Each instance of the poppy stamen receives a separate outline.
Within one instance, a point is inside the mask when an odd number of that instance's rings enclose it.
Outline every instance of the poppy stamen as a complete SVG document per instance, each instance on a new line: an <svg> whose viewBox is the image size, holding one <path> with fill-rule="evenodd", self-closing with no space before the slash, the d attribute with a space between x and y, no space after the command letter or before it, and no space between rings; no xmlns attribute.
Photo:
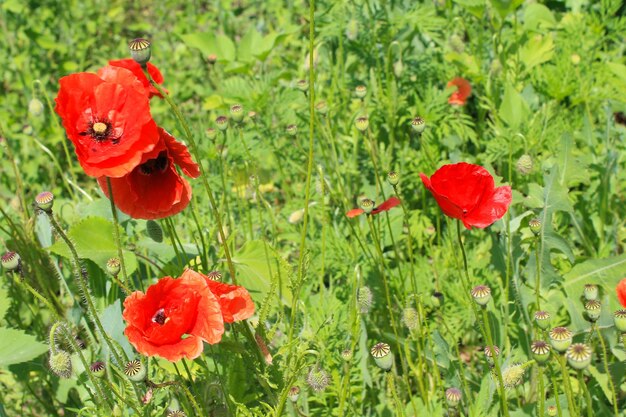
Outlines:
<svg viewBox="0 0 626 417"><path fill-rule="evenodd" d="M152 319L152 321L160 325L163 325L169 321L169 317L166 316L163 308L160 308L155 314Z"/></svg>
<svg viewBox="0 0 626 417"><path fill-rule="evenodd" d="M148 160L144 164L140 165L140 172L145 175L150 175L157 171L161 173L165 172L169 165L169 159L166 152L161 152L157 158Z"/></svg>
<svg viewBox="0 0 626 417"><path fill-rule="evenodd" d="M110 122L99 120L94 121L86 132L81 132L80 135L84 136L88 135L98 142L102 142L108 140L106 139L111 139L112 143L116 143L119 142L119 138L112 138L112 128Z"/></svg>

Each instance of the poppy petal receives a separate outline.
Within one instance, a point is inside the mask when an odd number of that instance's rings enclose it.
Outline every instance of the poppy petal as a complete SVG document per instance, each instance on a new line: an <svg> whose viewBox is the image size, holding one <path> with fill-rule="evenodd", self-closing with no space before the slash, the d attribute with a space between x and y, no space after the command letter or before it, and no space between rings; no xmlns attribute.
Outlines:
<svg viewBox="0 0 626 417"><path fill-rule="evenodd" d="M618 284L616 288L617 296L620 303L625 309L626 307L626 278L623 278Z"/></svg>
<svg viewBox="0 0 626 417"><path fill-rule="evenodd" d="M394 207L395 207L401 204L401 201L396 197L391 197L380 205L372 210L372 214L377 214L383 211L387 211Z"/></svg>
<svg viewBox="0 0 626 417"><path fill-rule="evenodd" d="M467 214L462 220L466 228L471 229L471 225L478 228L484 228L492 224L503 217L506 213L512 199L512 192L510 186L503 186L495 189L491 195L483 196L485 201L479 203L476 208Z"/></svg>
<svg viewBox="0 0 626 417"><path fill-rule="evenodd" d="M207 278L207 283L212 293L218 298L220 304L224 322L230 323L246 319L250 317L254 314L255 308L254 304L247 290L243 287L234 285L230 285L215 281Z"/></svg>
<svg viewBox="0 0 626 417"><path fill-rule="evenodd" d="M359 208L355 209L353 209L346 213L346 216L350 218L353 218L364 213L364 210Z"/></svg>

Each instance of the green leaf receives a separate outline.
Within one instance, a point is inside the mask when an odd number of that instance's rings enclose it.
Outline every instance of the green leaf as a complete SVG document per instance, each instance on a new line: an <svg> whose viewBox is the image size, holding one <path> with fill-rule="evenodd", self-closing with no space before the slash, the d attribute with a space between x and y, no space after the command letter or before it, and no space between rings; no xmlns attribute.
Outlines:
<svg viewBox="0 0 626 417"><path fill-rule="evenodd" d="M520 49L520 59L525 65L527 70L529 70L536 66L548 61L551 60L554 54L554 43L551 36L545 36L537 35L530 38L526 44Z"/></svg>
<svg viewBox="0 0 626 417"><path fill-rule="evenodd" d="M100 319L106 334L116 342L123 348L127 355L132 356L133 350L124 333L125 326L122 317L121 301L118 299L112 304L105 308L100 315Z"/></svg>
<svg viewBox="0 0 626 417"><path fill-rule="evenodd" d="M265 296L270 289L272 280L274 279L279 280L280 285L278 286L282 301L287 305L291 305L292 295L288 287L289 279L289 271L283 265L274 253L273 249L266 242L258 241L249 241L233 256L232 260L236 268L238 285L242 285L250 292L252 297L258 302Z"/></svg>
<svg viewBox="0 0 626 417"><path fill-rule="evenodd" d="M530 113L529 107L522 95L518 93L512 85L506 85L503 98L499 111L499 115L502 120L506 122L508 126L515 130L519 128L523 121L527 120Z"/></svg>
<svg viewBox="0 0 626 417"><path fill-rule="evenodd" d="M573 137L568 133L564 133L561 139L561 149L559 153L558 163L559 167L560 175L559 181L561 185L565 185L571 187L580 184L588 183L590 178L586 167L590 164L589 155L575 155L576 148Z"/></svg>
<svg viewBox="0 0 626 417"><path fill-rule="evenodd" d="M232 40L224 35L216 35L209 33L196 32L198 33L195 33L180 35L183 41L186 45L200 50L205 57L214 53L217 57L218 61L225 62L230 62L235 60L236 53L235 46Z"/></svg>
<svg viewBox="0 0 626 417"><path fill-rule="evenodd" d="M9 297L8 290L4 287L0 287L0 321L4 318L11 304L12 299Z"/></svg>
<svg viewBox="0 0 626 417"><path fill-rule="evenodd" d="M21 330L6 328L0 328L0 367L5 367L11 365L29 361L36 358L48 350L48 345L40 342L33 336L27 334Z"/></svg>
<svg viewBox="0 0 626 417"><path fill-rule="evenodd" d="M549 29L555 26L557 22L553 14L548 7L538 3L531 3L524 9L524 29L527 31L536 31L542 29Z"/></svg>
<svg viewBox="0 0 626 417"><path fill-rule="evenodd" d="M509 14L513 12L518 7L523 3L523 0L490 0L491 4L499 13L501 18L503 19Z"/></svg>
<svg viewBox="0 0 626 417"><path fill-rule="evenodd" d="M117 247L114 240L114 227L112 223L103 218L97 217L89 217L73 225L67 233L68 237L73 243L80 259L88 259L92 261L106 272L106 262L111 258L118 256ZM63 240L58 240L48 249L52 252L67 258L71 258L70 250ZM125 250L123 251L126 270L128 275L132 274L137 268L137 261L134 253Z"/></svg>

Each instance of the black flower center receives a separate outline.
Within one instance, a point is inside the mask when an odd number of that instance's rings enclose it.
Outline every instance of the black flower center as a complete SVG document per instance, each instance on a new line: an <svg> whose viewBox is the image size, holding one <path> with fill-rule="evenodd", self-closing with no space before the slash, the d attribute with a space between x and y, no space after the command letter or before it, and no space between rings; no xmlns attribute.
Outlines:
<svg viewBox="0 0 626 417"><path fill-rule="evenodd" d="M160 308L155 314L152 319L152 321L160 325L164 325L169 319L165 314L164 308Z"/></svg>
<svg viewBox="0 0 626 417"><path fill-rule="evenodd" d="M169 166L169 159L165 151L159 154L157 158L151 159L144 163L140 165L139 169L142 174L146 175L150 175L158 172L163 173Z"/></svg>

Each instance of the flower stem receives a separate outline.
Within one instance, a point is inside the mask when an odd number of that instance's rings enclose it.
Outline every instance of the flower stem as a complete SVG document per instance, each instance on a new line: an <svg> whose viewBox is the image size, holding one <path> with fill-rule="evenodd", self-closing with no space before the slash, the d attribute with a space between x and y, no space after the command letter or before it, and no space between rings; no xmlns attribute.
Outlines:
<svg viewBox="0 0 626 417"><path fill-rule="evenodd" d="M106 178L111 210L114 226L114 235L118 253L118 256L120 263L122 275L122 282L126 287L128 280L128 278L126 270L122 247L121 243L121 239L119 231L119 221L116 207L114 202L114 198L111 181L109 177Z"/></svg>
<svg viewBox="0 0 626 417"><path fill-rule="evenodd" d="M610 371L608 364L607 355L607 351L605 343L599 327L595 323L593 327L594 327L597 332L602 351L602 355L603 363L607 377L609 386L612 396L612 401L613 409L615 417L619 417L618 405L618 401L615 387Z"/></svg>
<svg viewBox="0 0 626 417"><path fill-rule="evenodd" d="M545 409L545 398L544 375L544 369L542 365L539 365L538 368L539 390L538 395L539 399L538 406L538 417L544 417Z"/></svg>
<svg viewBox="0 0 626 417"><path fill-rule="evenodd" d="M536 265L536 275L535 292L537 307L537 311L541 311L540 289L541 283L541 275L540 254L540 245L541 243L538 235L535 239L535 243Z"/></svg>
<svg viewBox="0 0 626 417"><path fill-rule="evenodd" d="M573 394L570 382L570 378L569 373L566 367L565 360L563 356L555 353L558 362L561 370L565 392L567 398L569 411L570 415L578 415L574 400Z"/></svg>
<svg viewBox="0 0 626 417"><path fill-rule="evenodd" d="M584 392L585 399L587 411L587 417L592 417L593 415L591 398L587 387L584 380L582 370L579 370L578 373L579 385ZM617 412L615 413L616 417L618 416ZM614 402L614 403L616 407L616 403ZM613 399L615 400L615 396ZM581 407L582 409L582 404Z"/></svg>
<svg viewBox="0 0 626 417"><path fill-rule="evenodd" d="M558 417L562 417L562 411L560 402L559 397L559 388L558 383L556 378L556 374L552 368L551 366L550 370L553 389L553 394L555 401L557 409L557 413Z"/></svg>

